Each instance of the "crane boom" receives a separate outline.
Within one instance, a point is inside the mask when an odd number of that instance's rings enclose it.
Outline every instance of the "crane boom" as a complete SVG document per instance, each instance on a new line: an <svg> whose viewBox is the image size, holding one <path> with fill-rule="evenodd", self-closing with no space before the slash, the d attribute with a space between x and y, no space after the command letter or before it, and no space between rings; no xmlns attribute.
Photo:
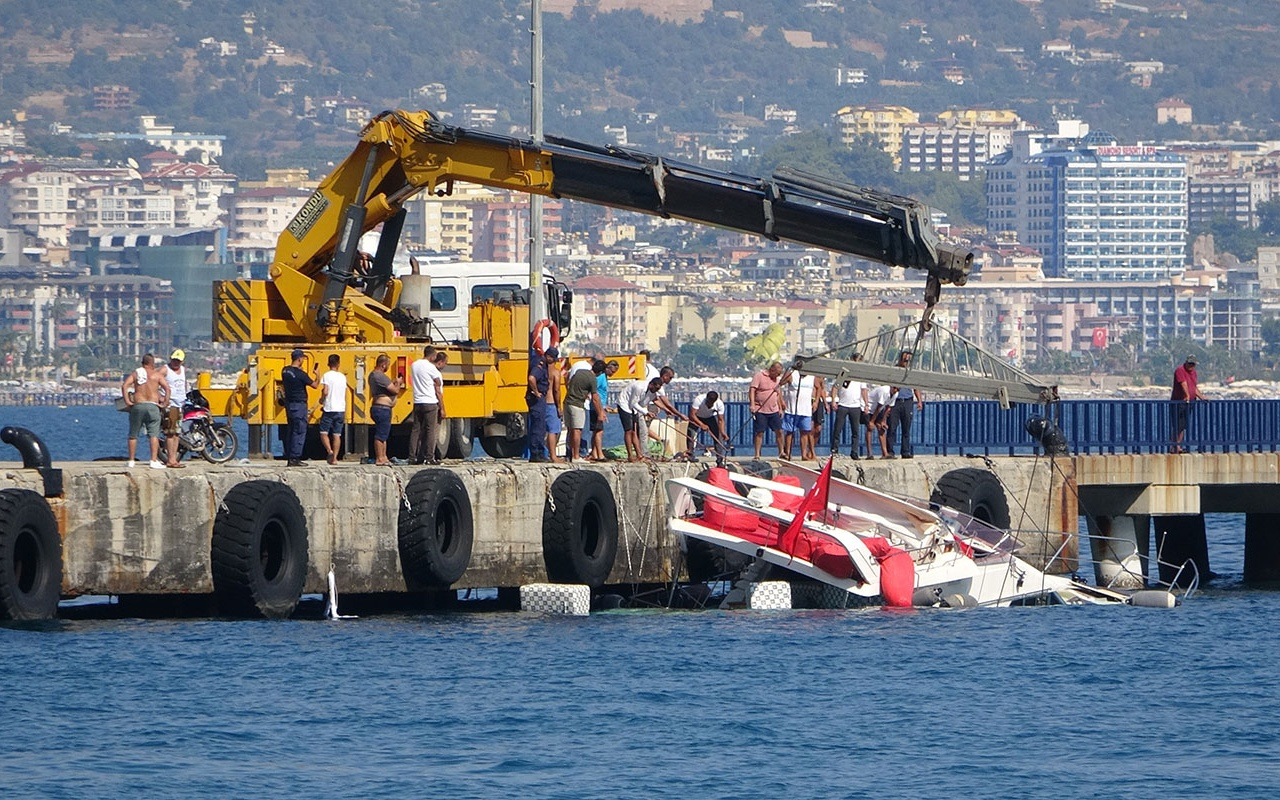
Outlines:
<svg viewBox="0 0 1280 800"><path fill-rule="evenodd" d="M716 170L623 148L594 146L556 137L541 144L443 124L431 112L397 110L380 113L362 130L357 148L324 180L279 237L271 275L290 314L251 340L343 341L355 330L366 341L390 341L397 335L390 315L398 290L390 271L390 254L379 254L368 284L380 288L379 294L351 289L358 236L382 223L393 225L406 200L420 191L448 194L456 180L525 193L586 202L729 229L779 241L788 241L927 272L931 302L942 283L965 284L973 254L940 241L932 228L929 207L913 200L792 170L780 170L767 179Z"/></svg>

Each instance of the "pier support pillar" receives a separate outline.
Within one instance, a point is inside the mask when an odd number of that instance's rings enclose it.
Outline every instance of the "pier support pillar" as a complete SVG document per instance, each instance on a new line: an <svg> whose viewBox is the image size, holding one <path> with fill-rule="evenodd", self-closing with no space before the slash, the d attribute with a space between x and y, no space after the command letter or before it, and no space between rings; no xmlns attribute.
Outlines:
<svg viewBox="0 0 1280 800"><path fill-rule="evenodd" d="M1194 562L1202 581L1206 581L1211 577L1204 518L1203 514L1155 517L1155 531L1160 581L1166 584L1172 582L1182 564L1189 560ZM1185 586L1191 577L1185 570L1179 583Z"/></svg>
<svg viewBox="0 0 1280 800"><path fill-rule="evenodd" d="M1246 513L1245 531L1244 580L1247 583L1271 583L1280 582L1280 513Z"/></svg>
<svg viewBox="0 0 1280 800"><path fill-rule="evenodd" d="M1100 585L1120 589L1142 589L1146 582L1146 558L1150 535L1150 517L1146 515L1109 516L1088 517L1091 551L1095 567L1095 580Z"/></svg>

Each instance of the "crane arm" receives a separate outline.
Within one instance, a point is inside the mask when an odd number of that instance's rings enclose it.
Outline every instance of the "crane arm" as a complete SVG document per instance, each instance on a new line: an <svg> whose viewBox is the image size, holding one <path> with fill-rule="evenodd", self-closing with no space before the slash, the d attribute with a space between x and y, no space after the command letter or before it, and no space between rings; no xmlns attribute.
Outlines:
<svg viewBox="0 0 1280 800"><path fill-rule="evenodd" d="M570 199L688 221L860 256L885 264L923 270L928 276L927 296L935 301L941 284L966 282L973 254L940 241L931 227L929 208L913 200L792 170L780 170L767 179L725 172L621 148L603 148L560 138L538 143L443 124L427 111L384 111L362 130L358 146L321 184L279 237L271 273L293 318L291 330L333 339L340 313L348 330L359 329L368 340L388 340L395 335L387 315L396 295L389 252L376 258L372 285L389 287L377 298L351 288L358 237L382 223L395 223L405 201L421 190L446 195L458 181L531 194Z"/></svg>

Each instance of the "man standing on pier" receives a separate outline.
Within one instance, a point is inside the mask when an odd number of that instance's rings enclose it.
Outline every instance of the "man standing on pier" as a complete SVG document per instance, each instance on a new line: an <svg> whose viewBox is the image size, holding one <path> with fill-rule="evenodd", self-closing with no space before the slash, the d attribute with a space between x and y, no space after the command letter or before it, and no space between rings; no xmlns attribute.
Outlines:
<svg viewBox="0 0 1280 800"><path fill-rule="evenodd" d="M174 349L168 364L162 371L170 389L163 427L166 438L166 466L170 468L180 468L184 466L178 459L178 447L183 405L186 401L188 384L184 365L185 353L182 349Z"/></svg>
<svg viewBox="0 0 1280 800"><path fill-rule="evenodd" d="M165 469L165 464L159 458L159 442L161 422L161 395L167 398L171 390L162 372L155 368L154 356L148 352L141 360L141 366L132 371L122 384L121 392L129 412L128 455L128 467L135 467L137 437L141 432L150 438L150 465L152 469Z"/></svg>
<svg viewBox="0 0 1280 800"><path fill-rule="evenodd" d="M306 354L302 349L294 349L291 354L291 364L282 369L280 377L287 423L287 437L285 443L285 453L288 467L304 466L303 455L308 425L309 408L308 403L308 389L320 387L319 375L309 375L301 368Z"/></svg>
<svg viewBox="0 0 1280 800"><path fill-rule="evenodd" d="M889 409L887 439L891 447L897 431L901 431L900 453L902 458L907 459L914 458L910 436L914 412L923 409L923 399L918 389L906 386L891 387L890 393L892 405ZM904 350L900 355L897 366L909 370L913 355L912 351ZM896 458L890 451L883 458Z"/></svg>
<svg viewBox="0 0 1280 800"><path fill-rule="evenodd" d="M560 356L556 347L552 346L547 348L540 358L531 358L528 374L528 385L525 398L528 410L528 440L529 462L548 462L546 439L547 434L545 397L550 387L550 370Z"/></svg>
<svg viewBox="0 0 1280 800"><path fill-rule="evenodd" d="M1172 406L1173 453L1185 453L1182 443L1188 424L1191 403L1197 400L1209 400L1198 391L1198 380L1196 371L1197 357L1193 354L1188 355L1183 365L1175 370L1171 396Z"/></svg>
<svg viewBox="0 0 1280 800"><path fill-rule="evenodd" d="M766 430L772 430L781 446L782 422L782 405L779 393L779 380L783 373L782 365L775 360L767 368L756 373L748 389L749 410L753 418L753 428L754 458L760 460L763 438Z"/></svg>

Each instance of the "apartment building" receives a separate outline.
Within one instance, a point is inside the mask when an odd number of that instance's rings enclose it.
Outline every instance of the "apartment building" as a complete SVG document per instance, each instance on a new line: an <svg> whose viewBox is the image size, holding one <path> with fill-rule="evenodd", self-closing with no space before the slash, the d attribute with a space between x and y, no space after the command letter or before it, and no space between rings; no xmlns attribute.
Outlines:
<svg viewBox="0 0 1280 800"><path fill-rule="evenodd" d="M1043 253L1045 276L1092 280L1162 280L1179 273L1185 266L1188 210L1188 183L1185 159L1151 145L1121 145L1105 133L1096 132L1077 139L1043 139L1029 132L1015 133L1011 149L993 159L987 166L985 187L988 204L988 229L992 234L1012 233L1019 242Z"/></svg>
<svg viewBox="0 0 1280 800"><path fill-rule="evenodd" d="M311 195L311 190L295 188L260 188L231 192L220 197L220 205L225 210L228 230L227 245L230 259L239 265L266 265L273 261L277 238Z"/></svg>
<svg viewBox="0 0 1280 800"><path fill-rule="evenodd" d="M918 124L920 114L906 107L883 105L860 105L841 108L835 115L840 141L849 146L864 136L874 137L884 151L893 157L896 166L900 166L904 126Z"/></svg>

